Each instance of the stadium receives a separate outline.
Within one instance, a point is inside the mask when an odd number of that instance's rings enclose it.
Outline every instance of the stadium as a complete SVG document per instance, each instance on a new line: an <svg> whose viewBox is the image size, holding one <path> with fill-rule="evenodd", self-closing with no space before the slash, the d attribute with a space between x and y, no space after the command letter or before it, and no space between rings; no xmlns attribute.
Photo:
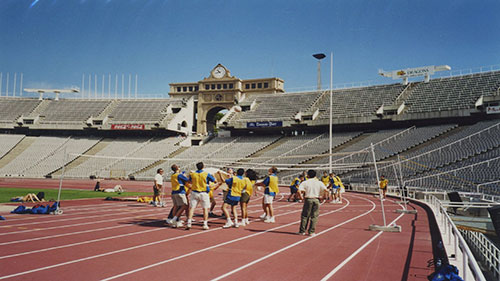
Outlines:
<svg viewBox="0 0 500 281"><path fill-rule="evenodd" d="M82 93L83 98L2 96L0 100L0 122L1 130L0 173L2 186L35 186L60 188L63 195L67 189L92 189L97 179L110 187L120 183L126 190L149 191L158 167L167 170L175 163L187 171L194 170L197 162L203 161L206 167L221 169L234 168L255 169L262 180L271 166L277 167L282 194L287 195L289 183L304 170L315 169L319 174L332 171L341 177L346 187L347 204L322 207L323 212L334 213L355 202L366 201L383 209L372 214L371 219L353 227L366 236L379 237L379 248L408 254L407 261L388 275L403 279L420 280L433 272L437 262L455 264L465 280L498 279L498 226L495 222L499 188L500 120L497 115L500 98L500 71L494 70L437 78L427 76L425 80L408 82L404 75L397 83L358 87L285 93L283 80L277 77L245 80L233 76L226 66L219 64L209 71L208 77L196 82L170 83L169 99L145 99L96 97ZM7 267L20 258L27 259L29 254L48 251L29 244L31 240L63 235L57 225L34 233L15 226L32 224L34 219L5 213L6 221L2 226L4 254L1 279L60 274L66 263L78 273L79 261L83 268L93 268L85 259L99 259L99 254L78 259L66 258L52 265L37 264L32 270L17 266ZM107 208L136 208L147 211L148 219L110 219L106 228L121 223L166 228L162 223L166 214L148 206L127 201L110 202L99 200L62 201L63 214L37 219L51 225L66 220L86 221L99 209L101 216L108 216ZM384 175L389 181L390 202L365 195L378 194L377 175ZM262 253L261 259L266 259L294 245L289 238L269 237L284 248L270 250L271 254ZM137 267L146 275L164 269L170 271L172 258L157 263L157 268ZM244 230L262 234L269 231L269 225L254 222ZM319 224L324 236L337 227L331 218L321 218L327 225ZM43 244L63 257L58 240L53 238ZM398 239L398 235L409 241L396 250L387 240ZM291 204L282 196L275 199L277 208L290 208ZM123 270L123 275L113 272L108 276L134 278L136 271ZM343 268L331 271L325 278L344 278ZM369 246L362 253L393 260L385 254L376 253ZM355 209L342 224L358 218L354 215L366 210ZM345 228L335 235L358 235ZM14 247L15 243L27 243L29 251ZM317 248L319 256L327 259L332 255ZM236 278L231 271L219 277ZM102 279L103 275L94 273L90 279ZM369 225L377 227L374 232L366 231ZM215 116L221 111L225 114L218 121ZM417 245L426 254L414 252ZM291 217L278 219L290 224ZM117 262L125 257L108 257ZM306 250L292 249L296 255ZM305 269L298 268L296 273L303 274ZM89 210L87 216L77 210ZM46 228L37 222L35 228ZM183 251L174 250L180 258ZM81 244L71 239L70 245ZM282 236L288 232L274 231ZM386 223L386 217L395 220ZM237 271L246 269L237 265ZM321 243L310 246L316 249Z"/></svg>
<svg viewBox="0 0 500 281"><path fill-rule="evenodd" d="M286 280L391 281L500 280L500 37L494 35L500 28L500 1L306 1L260 0L245 1L107 0L1 0L0 9L0 280Z"/></svg>

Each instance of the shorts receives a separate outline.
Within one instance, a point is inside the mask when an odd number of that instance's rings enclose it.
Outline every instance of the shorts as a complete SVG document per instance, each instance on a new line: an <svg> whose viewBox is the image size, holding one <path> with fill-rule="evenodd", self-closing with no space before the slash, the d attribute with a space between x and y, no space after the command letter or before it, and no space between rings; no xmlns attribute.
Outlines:
<svg viewBox="0 0 500 281"><path fill-rule="evenodd" d="M243 192L241 197L240 200L241 203L248 203L250 199L250 195L248 193L244 192Z"/></svg>
<svg viewBox="0 0 500 281"><path fill-rule="evenodd" d="M274 196L268 194L264 194L263 201L264 199L264 204L272 204L273 200L274 200Z"/></svg>
<svg viewBox="0 0 500 281"><path fill-rule="evenodd" d="M210 199L208 193L204 192L192 192L190 198L190 208L196 208L199 202L203 209L207 209L210 208Z"/></svg>
<svg viewBox="0 0 500 281"><path fill-rule="evenodd" d="M155 187L153 187L154 196L159 196L160 194L160 189Z"/></svg>
<svg viewBox="0 0 500 281"><path fill-rule="evenodd" d="M176 194L172 194L172 199L174 206L180 207L179 206L187 205L187 199L186 194L180 193Z"/></svg>
<svg viewBox="0 0 500 281"><path fill-rule="evenodd" d="M239 201L233 200L228 197L228 199L227 197L224 201L225 204L228 204L232 206L235 206L239 204Z"/></svg>
<svg viewBox="0 0 500 281"><path fill-rule="evenodd" d="M290 187L291 193L292 194L294 194L298 192L298 189L295 187Z"/></svg>

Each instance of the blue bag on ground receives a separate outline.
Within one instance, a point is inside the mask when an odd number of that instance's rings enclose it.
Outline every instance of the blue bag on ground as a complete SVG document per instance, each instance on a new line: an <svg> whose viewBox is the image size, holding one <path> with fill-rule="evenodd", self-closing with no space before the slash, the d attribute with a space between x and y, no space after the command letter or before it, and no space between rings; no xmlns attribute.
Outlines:
<svg viewBox="0 0 500 281"><path fill-rule="evenodd" d="M459 273L458 269L455 266L447 264L449 265L444 265L438 268L434 273L427 277L431 281L463 281L463 279L458 275Z"/></svg>
<svg viewBox="0 0 500 281"><path fill-rule="evenodd" d="M11 213L22 214L25 212L26 208L24 205L21 205L19 206L12 211L11 212Z"/></svg>

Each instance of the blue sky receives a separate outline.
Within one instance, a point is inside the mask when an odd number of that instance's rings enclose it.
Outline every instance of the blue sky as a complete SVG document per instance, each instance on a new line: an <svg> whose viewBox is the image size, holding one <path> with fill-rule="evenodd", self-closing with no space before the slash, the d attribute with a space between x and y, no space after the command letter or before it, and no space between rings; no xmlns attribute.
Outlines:
<svg viewBox="0 0 500 281"><path fill-rule="evenodd" d="M0 70L3 74L3 93L6 85L6 73L10 73L11 90L15 72L24 74L24 87L56 87L81 86L82 74L97 74L100 80L103 74L125 74L128 88L128 74L139 75L139 94L168 93L168 83L198 81L208 76L211 69L220 62L228 68L234 76L244 79L276 76L285 80L285 87L290 90L304 87L311 88L316 84L316 63L311 54L319 52L334 53L334 84L364 81L394 81L377 76L378 69L391 70L400 68L447 64L456 70L500 64L500 16L500 1L494 0L477 1L471 0L418 0L384 1L339 0L335 1L267 0L238 1L233 0L0 0ZM329 57L323 65L323 84L329 84Z"/></svg>

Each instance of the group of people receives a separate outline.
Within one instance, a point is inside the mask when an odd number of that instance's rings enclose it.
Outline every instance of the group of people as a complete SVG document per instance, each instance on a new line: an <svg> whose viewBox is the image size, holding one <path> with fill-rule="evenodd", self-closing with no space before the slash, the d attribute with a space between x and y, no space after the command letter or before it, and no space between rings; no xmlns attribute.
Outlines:
<svg viewBox="0 0 500 281"><path fill-rule="evenodd" d="M203 230L209 230L208 220L215 206L214 192L224 183L228 186L223 193L223 199L222 212L227 221L222 228L245 226L250 223L248 216L247 206L256 188L264 187L264 192L262 200L262 206L264 213L259 217L267 223L276 223L273 207L273 201L279 192L277 172L277 167L268 168L268 174L263 181L257 182L257 173L251 169L245 170L241 168L236 170L229 169L225 177L217 177L204 170L204 163L199 161L196 165L196 171L183 172L179 166L175 164L171 166L172 174L170 179L172 187L171 195L173 206L170 217L166 221L171 227L178 228L183 227L187 230L191 229L195 210L199 203L203 211ZM299 235L305 235L306 231L310 236L314 236L319 213L319 207L322 199L329 200L331 195L332 202L342 202L343 183L339 177L333 173L329 174L325 172L321 180L317 179L315 170L309 170L293 180L291 187L291 192L288 201L292 199L303 202ZM154 200L159 198L163 186L163 176L164 170L159 168L154 180ZM184 213L187 217L186 226L180 218ZM241 219L238 214L238 204L241 210ZM384 185L387 186L387 181L383 181Z"/></svg>
<svg viewBox="0 0 500 281"><path fill-rule="evenodd" d="M185 227L188 231L192 226L195 209L200 205L203 211L203 230L209 229L208 222L208 216L212 217L217 216L212 212L216 204L214 197L214 191L218 189L224 182L227 186L223 193L223 198L224 202L222 208L223 215L226 219L226 223L223 228L244 226L250 223L248 216L247 207L249 201L254 192L254 186L258 187L261 186L265 188L263 200L262 204L264 212L263 218L265 222L271 223L275 221L272 205L275 195L279 192L278 187L277 169L274 167L269 169L269 174L263 182L256 183L257 175L255 171L251 169L245 170L240 168L235 171L229 169L225 177L219 176L217 180L213 175L204 170L204 165L202 161L196 164L196 171L192 171L188 173L182 171L180 167L175 164L171 166L172 173L171 180L172 189L171 193L172 201L174 206L171 212L171 217L166 220L169 225L176 228L185 226L180 218L184 212L187 218ZM155 176L153 189L154 193L153 201L156 202L159 198L163 185L163 176L164 170L160 168ZM238 204L241 209L241 221L240 219L237 208Z"/></svg>
<svg viewBox="0 0 500 281"><path fill-rule="evenodd" d="M324 201L329 201L332 203L342 203L342 193L346 190L339 176L334 173L327 174L326 170L321 178L321 182L325 185L326 189L321 196ZM290 186L290 194L287 201L292 201L296 202L301 201L299 197L299 185L303 182L308 178L307 172L304 172L293 180Z"/></svg>

